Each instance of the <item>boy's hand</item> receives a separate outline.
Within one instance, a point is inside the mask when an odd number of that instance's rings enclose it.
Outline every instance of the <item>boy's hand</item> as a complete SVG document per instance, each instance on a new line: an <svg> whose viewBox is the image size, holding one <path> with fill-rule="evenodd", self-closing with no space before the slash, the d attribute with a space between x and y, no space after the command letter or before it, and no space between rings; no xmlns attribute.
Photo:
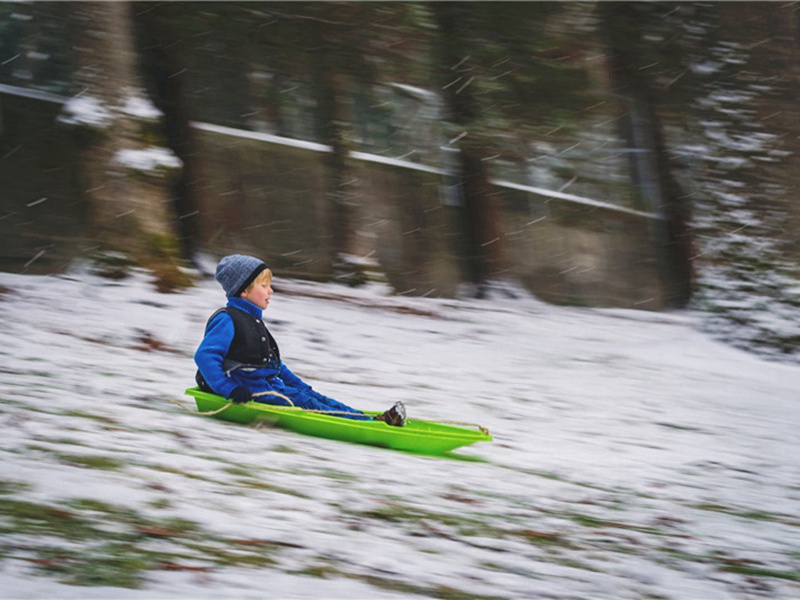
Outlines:
<svg viewBox="0 0 800 600"><path fill-rule="evenodd" d="M250 391L244 387L240 386L233 389L229 395L229 399L233 401L234 404L242 404L248 402L252 400L252 395Z"/></svg>

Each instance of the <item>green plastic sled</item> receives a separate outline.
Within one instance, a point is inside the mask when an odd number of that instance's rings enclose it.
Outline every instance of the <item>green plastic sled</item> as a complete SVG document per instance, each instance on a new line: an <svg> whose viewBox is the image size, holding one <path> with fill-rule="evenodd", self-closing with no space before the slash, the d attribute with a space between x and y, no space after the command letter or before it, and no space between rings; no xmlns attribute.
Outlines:
<svg viewBox="0 0 800 600"><path fill-rule="evenodd" d="M383 447L420 454L435 455L447 453L457 448L478 442L491 442L492 438L486 430L473 430L457 426L421 420L409 419L404 428L391 426L381 421L357 420L303 410L295 407L270 405L256 402L244 404L232 404L212 417L244 424L263 421L300 433L325 438ZM208 393L194 387L186 390L186 394L194 398L200 413L214 412L230 402L220 396ZM364 411L369 415L376 415L380 412Z"/></svg>

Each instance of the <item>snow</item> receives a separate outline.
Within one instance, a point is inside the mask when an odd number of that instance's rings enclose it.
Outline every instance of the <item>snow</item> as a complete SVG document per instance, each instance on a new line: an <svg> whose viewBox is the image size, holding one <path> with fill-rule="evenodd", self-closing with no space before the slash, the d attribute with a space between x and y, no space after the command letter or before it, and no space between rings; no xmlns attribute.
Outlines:
<svg viewBox="0 0 800 600"><path fill-rule="evenodd" d="M183 390L193 384L193 354L207 317L224 301L213 280L179 294L158 294L144 272L124 281L108 281L79 268L59 277L0 273L0 478L5 508L10 498L75 511L75 500L100 501L152 519L179 518L196 523L204 534L191 542L235 554L254 551L236 540L265 541L269 565L218 563L177 535L141 541L150 551L168 554L181 569L150 568L139 587L73 585L37 566L37 547L82 548L88 558L98 551L97 543L41 530L7 530L13 516L0 509L0 588L3 599L356 598L471 597L585 599L668 598L672 599L791 598L800 596L797 562L800 545L799 367L766 361L714 341L697 331L694 314L553 307L523 295L513 300L469 301L399 297L376 285L358 288L275 279L276 293L266 315L287 363L318 390L358 407L377 410L403 399L411 417L472 422L488 427L496 441L463 448L450 457L425 457L218 421L191 413ZM129 521L97 518L110 539L131 532ZM114 468L91 467L91 458L113 461Z"/></svg>
<svg viewBox="0 0 800 600"><path fill-rule="evenodd" d="M130 90L124 95L125 102L121 110L124 113L143 120L155 121L161 118L163 114L150 100L142 95L136 90Z"/></svg>
<svg viewBox="0 0 800 600"><path fill-rule="evenodd" d="M69 99L65 104L62 113L59 117L60 122L70 125L86 125L101 129L109 127L113 122L113 114L102 103L99 99L89 96L76 96Z"/></svg>
<svg viewBox="0 0 800 600"><path fill-rule="evenodd" d="M135 90L126 90L123 96L125 103L115 111L108 108L100 99L81 94L68 98L62 96L24 90L10 86L4 86L6 92L18 95L26 95L50 101L60 102L65 105L58 121L70 125L85 125L102 129L111 126L115 117L114 112L119 112L141 120L150 121L157 121L163 115L151 101Z"/></svg>
<svg viewBox="0 0 800 600"><path fill-rule="evenodd" d="M119 164L127 168L134 170L151 173L164 169L165 170L180 168L183 162L169 149L160 147L150 147L143 149L125 149L118 151L115 157L115 161Z"/></svg>

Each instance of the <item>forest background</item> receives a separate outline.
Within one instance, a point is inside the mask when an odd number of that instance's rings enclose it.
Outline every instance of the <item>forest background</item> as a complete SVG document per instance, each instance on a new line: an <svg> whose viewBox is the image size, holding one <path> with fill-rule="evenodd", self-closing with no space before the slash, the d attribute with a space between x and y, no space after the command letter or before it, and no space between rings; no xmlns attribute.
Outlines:
<svg viewBox="0 0 800 600"><path fill-rule="evenodd" d="M630 291L615 295L609 303L648 309L697 309L708 332L739 347L788 361L800 356L800 291L798 267L798 91L800 87L800 27L797 2L388 2L17 2L0 4L0 178L0 260L5 271L46 272L86 257L108 276L119 277L134 266L150 269L165 292L191 284L191 266L203 252L249 251L266 254L255 236L280 238L274 218L266 231L251 212L295 201L293 227L314 231L307 248L270 247L269 259L284 273L357 285L383 269L398 292L430 293L408 282L407 264L426 263L437 250L430 238L446 237L451 293L480 297L509 292L506 283L521 283L537 294L545 277L607 290L615 272L636 272L633 283L647 277L645 299ZM247 172L225 191L212 189L207 131L214 127L256 133L320 152L317 166L299 175L310 182L304 203L285 193L292 170L273 175L272 188L249 185ZM352 183L365 175L351 160L357 152L406 165L398 182L424 172L435 175L398 199L392 213L405 230L394 248L382 248L373 264L361 238L364 215L386 199ZM589 281L581 264L542 271L540 255L551 261L579 230L589 256L618 238L626 247L626 261L612 261ZM413 200L425 186L435 188L438 205L449 208L444 227L424 232L433 212ZM604 293L547 295L553 301L600 304ZM496 179L512 183L499 194ZM641 276L631 254L647 267ZM592 241L600 227L604 246ZM525 190L522 200L508 189ZM405 256L392 267L393 253Z"/></svg>

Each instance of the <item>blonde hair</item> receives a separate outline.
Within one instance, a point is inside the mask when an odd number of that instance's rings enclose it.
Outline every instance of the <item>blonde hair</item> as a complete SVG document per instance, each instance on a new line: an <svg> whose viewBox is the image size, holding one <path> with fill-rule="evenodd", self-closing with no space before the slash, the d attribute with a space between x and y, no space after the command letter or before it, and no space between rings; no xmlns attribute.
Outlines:
<svg viewBox="0 0 800 600"><path fill-rule="evenodd" d="M267 268L259 273L253 281L253 282L248 285L242 293L248 293L252 290L254 286L259 284L266 283L271 284L273 276L271 269Z"/></svg>

